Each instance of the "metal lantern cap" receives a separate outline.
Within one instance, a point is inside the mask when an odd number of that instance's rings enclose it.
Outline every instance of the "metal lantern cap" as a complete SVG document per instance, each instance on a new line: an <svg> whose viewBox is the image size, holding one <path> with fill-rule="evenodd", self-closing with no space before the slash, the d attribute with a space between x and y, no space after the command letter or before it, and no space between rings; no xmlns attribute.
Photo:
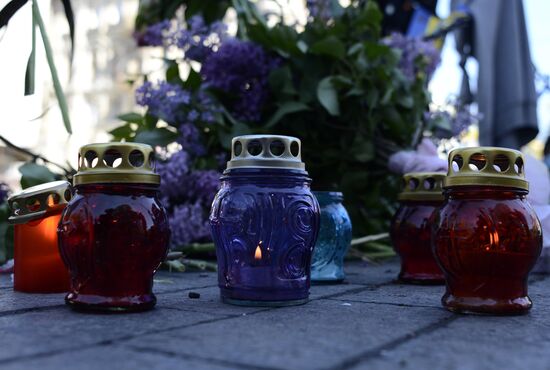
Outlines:
<svg viewBox="0 0 550 370"><path fill-rule="evenodd" d="M246 135L233 138L232 143L231 158L227 165L227 170L238 168L269 168L305 170L305 165L301 160L301 141L297 138L288 136L272 135Z"/></svg>
<svg viewBox="0 0 550 370"><path fill-rule="evenodd" d="M398 199L402 201L444 201L444 196L442 193L442 184L445 177L445 173L433 172L411 172L413 173L408 173L403 176L403 191L398 195Z"/></svg>
<svg viewBox="0 0 550 370"><path fill-rule="evenodd" d="M160 184L160 176L154 172L154 157L153 148L146 144L114 142L112 143L100 143L85 145L79 149L78 166L78 170L73 179L74 185L105 183L123 183Z"/></svg>
<svg viewBox="0 0 550 370"><path fill-rule="evenodd" d="M516 150L506 148L494 147L468 147L466 148L458 148L451 151L448 158L449 164L448 174L443 183L443 188L448 188L456 186L469 186L482 185L517 188L528 190L529 188L528 183L525 179L524 168L524 160L521 152Z"/></svg>
<svg viewBox="0 0 550 370"><path fill-rule="evenodd" d="M50 212L63 209L72 197L72 191L70 183L66 181L55 181L31 187L24 190L8 198L8 203L10 210L9 222L15 224L20 224L41 218Z"/></svg>

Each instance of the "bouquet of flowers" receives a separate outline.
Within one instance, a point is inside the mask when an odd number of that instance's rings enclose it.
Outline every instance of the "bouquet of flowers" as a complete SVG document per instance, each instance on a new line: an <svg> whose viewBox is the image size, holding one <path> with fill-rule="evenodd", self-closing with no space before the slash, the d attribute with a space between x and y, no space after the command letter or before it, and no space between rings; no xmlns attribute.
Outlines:
<svg viewBox="0 0 550 370"><path fill-rule="evenodd" d="M352 218L355 235L385 232L394 209L400 178L387 169L388 157L401 149L413 149L423 138L425 116L430 100L427 83L439 61L438 50L430 43L396 34L385 36L381 34L382 15L374 1L354 0L345 8L335 0L307 0L308 22L289 21L283 6L278 11L259 7L260 3L243 0L221 1L181 0L165 1L141 1L135 36L139 46L162 47L171 58L166 60L166 79L161 81L145 80L136 90L136 102L144 111L120 116L126 123L110 132L116 140L138 141L155 145L161 161L157 168L162 177L161 192L168 209L173 233L172 242L174 248L209 240L207 221L208 210L218 185L218 179L227 159L232 137L249 133L275 133L299 137L303 143L303 156L315 190L335 190L344 192L345 205ZM228 20L233 14L236 34L228 33Z"/></svg>

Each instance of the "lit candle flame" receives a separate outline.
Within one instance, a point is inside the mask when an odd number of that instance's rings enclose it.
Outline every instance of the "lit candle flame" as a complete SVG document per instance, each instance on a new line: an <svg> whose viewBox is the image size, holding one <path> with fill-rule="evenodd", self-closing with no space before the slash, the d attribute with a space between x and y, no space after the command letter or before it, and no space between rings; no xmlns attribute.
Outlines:
<svg viewBox="0 0 550 370"><path fill-rule="evenodd" d="M262 253L261 246L262 242L260 241L256 249L255 248L255 252L254 256L255 260L261 260L262 258Z"/></svg>
<svg viewBox="0 0 550 370"><path fill-rule="evenodd" d="M496 246L498 246L499 242L499 238L498 233L496 230L493 230L490 234L490 244Z"/></svg>
<svg viewBox="0 0 550 370"><path fill-rule="evenodd" d="M499 240L499 238L498 233L496 229L489 231L489 244L486 245L485 249L486 251L490 251L491 249L498 248Z"/></svg>

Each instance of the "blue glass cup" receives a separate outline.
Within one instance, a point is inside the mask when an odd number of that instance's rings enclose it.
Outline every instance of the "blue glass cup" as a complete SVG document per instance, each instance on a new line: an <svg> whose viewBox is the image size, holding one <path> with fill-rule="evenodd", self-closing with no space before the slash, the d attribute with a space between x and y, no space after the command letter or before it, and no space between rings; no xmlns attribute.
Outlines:
<svg viewBox="0 0 550 370"><path fill-rule="evenodd" d="M315 191L314 194L321 208L320 230L314 250L311 269L311 281L318 283L337 283L343 281L345 277L343 266L344 257L350 245L352 237L352 227L351 220L345 208L342 203L344 195L340 192Z"/></svg>
<svg viewBox="0 0 550 370"><path fill-rule="evenodd" d="M214 200L210 216L210 222L217 255L218 267L218 280L222 300L226 303L251 306L284 306L306 303L309 295L311 257L319 229L319 205L310 190L311 181L300 158L300 141L296 138L271 135L249 135L233 138L232 157L222 178L221 187Z"/></svg>

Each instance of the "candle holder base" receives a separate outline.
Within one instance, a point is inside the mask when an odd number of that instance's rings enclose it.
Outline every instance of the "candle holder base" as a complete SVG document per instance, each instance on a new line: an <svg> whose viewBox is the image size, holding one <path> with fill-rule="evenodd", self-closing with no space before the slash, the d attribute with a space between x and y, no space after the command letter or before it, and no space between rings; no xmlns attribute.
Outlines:
<svg viewBox="0 0 550 370"><path fill-rule="evenodd" d="M154 294L148 294L140 296L126 297L118 297L114 298L106 297L102 297L95 295L86 295L71 293L69 293L64 300L66 304L76 311L87 312L123 313L126 312L140 312L153 309L156 303L156 298Z"/></svg>
<svg viewBox="0 0 550 370"><path fill-rule="evenodd" d="M452 312L464 314L504 315L523 315L528 313L532 306L532 300L527 296L505 299L500 299L473 297L461 297L446 293L442 298L442 303L445 308Z"/></svg>
<svg viewBox="0 0 550 370"><path fill-rule="evenodd" d="M291 306L302 305L308 302L309 298L292 300L274 301L264 301L248 300L244 300L222 297L222 302L228 304L240 306L261 307L284 307Z"/></svg>
<svg viewBox="0 0 550 370"><path fill-rule="evenodd" d="M311 282L311 284L314 285L332 285L343 284L345 279L344 278L336 279L313 279L312 277Z"/></svg>

